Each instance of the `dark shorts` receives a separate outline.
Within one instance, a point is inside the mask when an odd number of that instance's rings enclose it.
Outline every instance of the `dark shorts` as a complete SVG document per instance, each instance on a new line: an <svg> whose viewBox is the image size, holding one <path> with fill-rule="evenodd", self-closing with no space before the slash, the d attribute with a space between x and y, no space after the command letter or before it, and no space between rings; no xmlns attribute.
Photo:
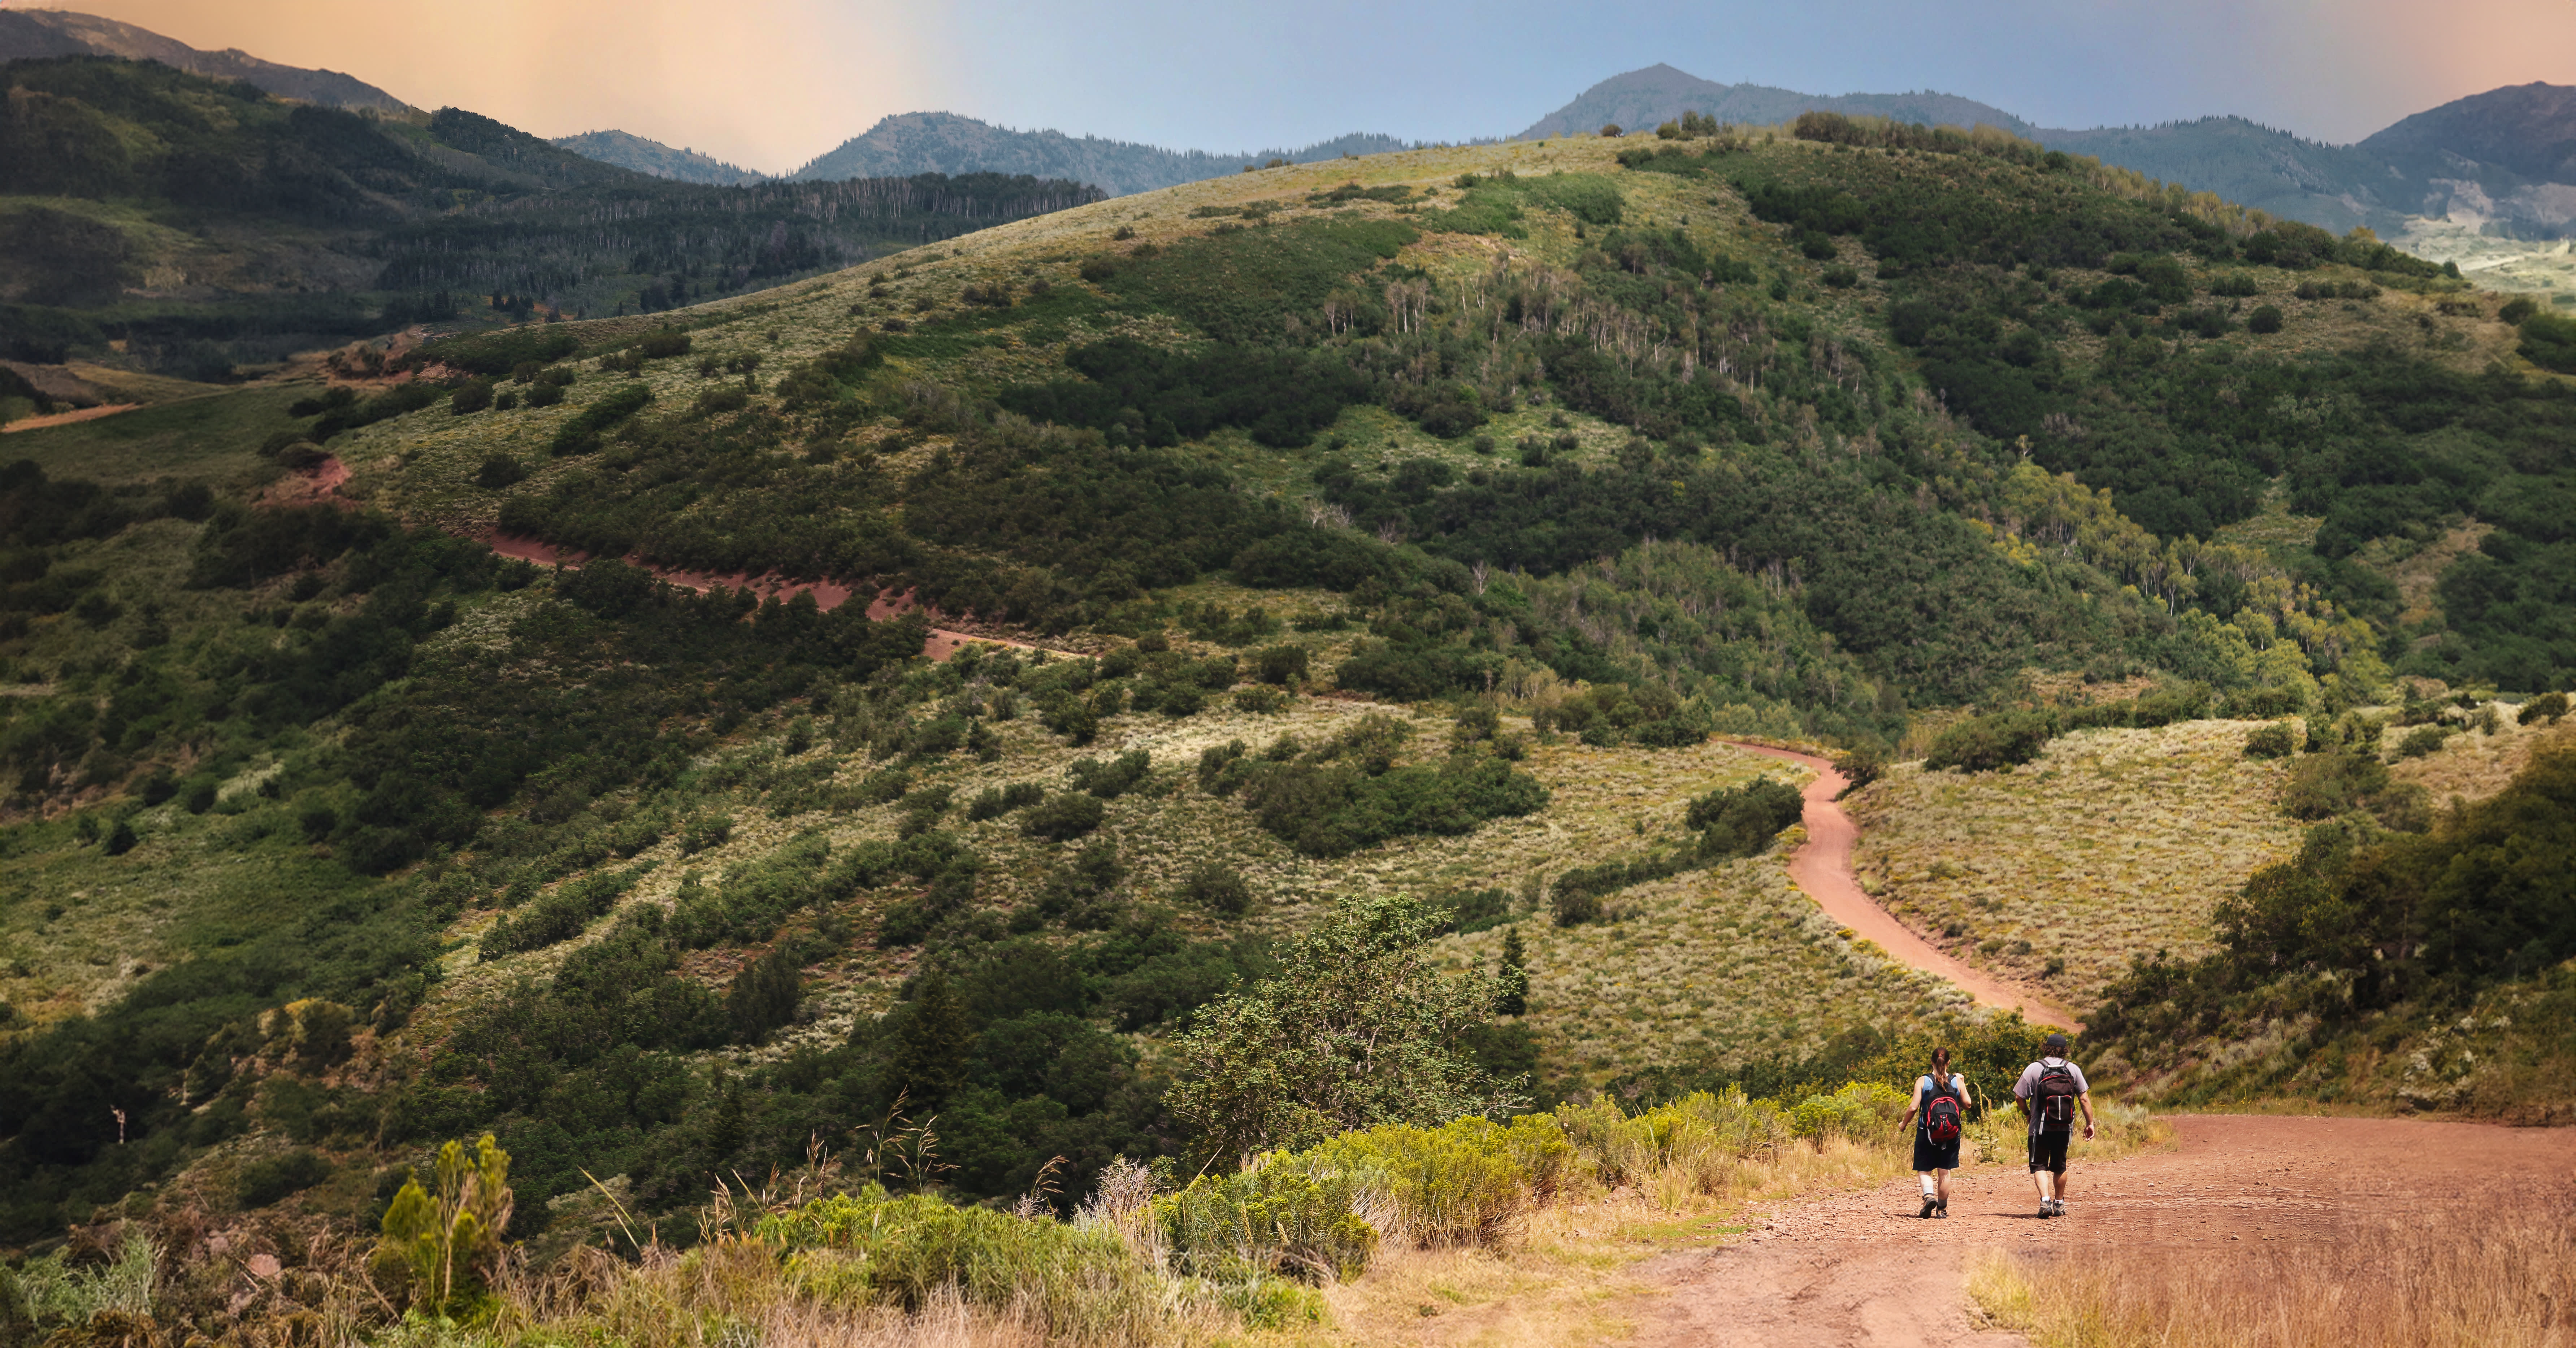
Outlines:
<svg viewBox="0 0 2576 1348"><path fill-rule="evenodd" d="M2036 1173L2044 1169L2062 1175L2066 1170L2068 1146L2072 1136L2071 1131L2043 1131L2029 1135L2028 1150L2030 1172Z"/></svg>
<svg viewBox="0 0 2576 1348"><path fill-rule="evenodd" d="M1917 1172L1955 1169L1959 1167L1960 1141L1956 1138L1945 1144L1931 1142L1926 1130L1918 1128L1914 1136L1912 1169Z"/></svg>

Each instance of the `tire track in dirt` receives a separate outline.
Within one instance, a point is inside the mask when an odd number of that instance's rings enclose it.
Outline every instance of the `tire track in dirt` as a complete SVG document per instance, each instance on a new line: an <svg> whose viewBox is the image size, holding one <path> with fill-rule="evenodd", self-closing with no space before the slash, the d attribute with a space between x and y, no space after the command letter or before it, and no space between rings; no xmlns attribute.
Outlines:
<svg viewBox="0 0 2576 1348"><path fill-rule="evenodd" d="M2532 1129L2466 1122L2338 1117L2187 1115L2173 1118L2175 1146L2114 1161L2090 1162L2079 1147L2070 1167L2070 1216L2041 1222L2032 1186L2020 1164L1981 1164L1954 1172L1950 1219L1920 1220L1918 1191L1910 1178L1748 1214L1751 1233L1731 1245L1659 1256L1647 1269L1665 1288L1638 1308L1636 1342L1649 1348L1762 1345L1766 1348L1886 1344L2002 1348L2022 1339L1978 1326L1964 1291L1971 1257L1988 1250L2044 1257L2087 1249L2104 1251L2151 1274L2157 1260L2223 1257L2273 1243L2344 1245L2394 1219L2417 1224L2473 1221L2499 1203L2544 1204L2576 1197L2576 1129Z"/></svg>
<svg viewBox="0 0 2576 1348"><path fill-rule="evenodd" d="M2019 1010L2031 1021L2081 1031L2082 1021L2041 994L2009 984L1936 948L1884 909L1859 886L1851 864L1858 827L1836 799L1849 783L1826 758L1732 739L1733 747L1807 768L1816 774L1804 790L1802 821L1809 839L1790 859L1789 876L1828 916L1874 943L1896 961L1943 978L1969 994L1979 1004L1999 1010Z"/></svg>

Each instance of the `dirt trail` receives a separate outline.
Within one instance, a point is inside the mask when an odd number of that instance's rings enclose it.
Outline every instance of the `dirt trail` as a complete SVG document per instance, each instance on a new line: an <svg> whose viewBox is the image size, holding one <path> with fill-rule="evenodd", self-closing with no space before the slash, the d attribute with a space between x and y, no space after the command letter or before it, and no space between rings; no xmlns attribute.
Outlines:
<svg viewBox="0 0 2576 1348"><path fill-rule="evenodd" d="M89 421L133 410L142 405L138 403L114 403L75 409L11 421L0 427L0 434L5 434Z"/></svg>
<svg viewBox="0 0 2576 1348"><path fill-rule="evenodd" d="M763 596L789 600L799 593L811 592L819 610L832 611L857 596L855 590L837 583L787 580L773 575L717 575L649 565L630 555L626 561L672 584L704 593L718 586L734 589L749 589ZM545 542L489 531L479 539L498 554L543 565L577 569L590 559L587 553L559 549ZM970 644L981 644L1033 651L1050 648L970 632L934 627L929 630L923 654L935 661L945 662ZM879 594L868 602L868 617L879 622L916 608L910 592ZM931 609L932 617L944 616Z"/></svg>
<svg viewBox="0 0 2576 1348"><path fill-rule="evenodd" d="M1669 1289L1640 1309L1637 1342L1652 1348L1717 1345L1974 1345L2001 1348L2021 1338L1973 1328L1963 1284L1969 1260L1986 1249L2028 1254L2097 1246L2146 1261L2171 1252L2250 1249L2265 1241L2332 1242L2388 1219L2461 1220L2498 1201L2529 1203L2576 1191L2576 1131L2413 1120L2264 1116L2179 1116L2175 1148L2097 1164L2073 1159L2068 1217L2042 1222L2022 1166L1982 1166L1955 1174L1949 1220L1918 1220L1919 1193L1910 1177L1867 1191L1788 1204L1752 1217L1753 1232L1735 1245L1664 1256L1649 1267Z"/></svg>
<svg viewBox="0 0 2576 1348"><path fill-rule="evenodd" d="M1790 859L1790 878L1832 918L1874 943L1899 962L1946 979L1984 1005L2003 1010L2019 1010L2032 1022L2081 1030L2081 1021L2039 993L2013 986L1934 947L1881 907L1858 885L1851 863L1858 827L1835 799L1849 783L1825 758L1756 744L1728 741L1741 749L1804 766L1816 774L1805 790L1802 821L1809 839Z"/></svg>

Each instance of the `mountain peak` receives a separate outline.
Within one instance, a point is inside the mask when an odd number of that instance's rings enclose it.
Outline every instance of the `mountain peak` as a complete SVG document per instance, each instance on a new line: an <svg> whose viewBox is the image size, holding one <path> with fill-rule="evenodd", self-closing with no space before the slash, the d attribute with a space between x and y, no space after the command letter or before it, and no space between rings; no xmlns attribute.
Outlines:
<svg viewBox="0 0 2576 1348"><path fill-rule="evenodd" d="M1989 124L2023 135L2032 130L2027 122L1988 104L1936 91L1825 96L1754 84L1727 84L1705 80L1663 62L1602 80L1521 133L1519 140L1593 133L1606 123L1643 129L1694 111L1728 122L1762 125L1784 123L1809 110L1887 117L1902 121L1965 126Z"/></svg>
<svg viewBox="0 0 2576 1348"><path fill-rule="evenodd" d="M403 114L417 111L385 91L346 74L287 66L263 60L234 48L206 52L142 28L104 17L50 9L21 10L0 10L0 61L86 55L153 61L208 78L240 80L277 97L325 106Z"/></svg>

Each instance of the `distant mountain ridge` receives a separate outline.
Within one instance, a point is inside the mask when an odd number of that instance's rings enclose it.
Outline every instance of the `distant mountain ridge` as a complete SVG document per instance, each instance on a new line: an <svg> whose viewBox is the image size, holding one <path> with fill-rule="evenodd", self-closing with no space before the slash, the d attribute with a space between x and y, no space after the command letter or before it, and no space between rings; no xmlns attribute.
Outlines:
<svg viewBox="0 0 2576 1348"><path fill-rule="evenodd" d="M1812 109L1946 125L1992 125L2047 145L2340 232L2360 225L2390 233L2412 216L2474 220L2498 234L2549 240L2576 232L2576 87L2538 83L2494 89L2407 118L2351 146L2315 142L2235 116L2216 116L2154 126L2079 130L2042 128L1990 105L1943 93L1813 95L1765 86L1711 82L1662 64L1604 79L1521 133L1524 139L1597 132L1605 123L1641 131L1693 111L1744 124L1779 124Z"/></svg>
<svg viewBox="0 0 2576 1348"><path fill-rule="evenodd" d="M1525 140L1594 133L1611 123L1629 130L1648 129L1693 110L1726 122L1768 126L1792 120L1804 111L1819 110L1933 124L1970 126L1983 123L2027 136L2033 129L2028 123L1993 106L1962 97L1931 91L1896 94L1813 95L1771 86L1715 83L1661 63L1603 80L1514 137Z"/></svg>
<svg viewBox="0 0 2576 1348"><path fill-rule="evenodd" d="M242 80L274 96L331 107L406 114L417 111L383 90L343 73L279 65L233 49L216 52L203 51L136 26L95 16L50 9L0 9L0 62L84 54L153 61L205 77Z"/></svg>
<svg viewBox="0 0 2576 1348"><path fill-rule="evenodd" d="M686 149L679 149L623 131L607 130L551 139L550 144L586 158L665 179L716 186L739 186L769 181L768 176Z"/></svg>
<svg viewBox="0 0 2576 1348"><path fill-rule="evenodd" d="M824 181L863 177L908 176L925 172L1022 174L1091 183L1114 195L1127 195L1238 172L1244 166L1281 157L1299 163L1412 148L1415 144L1382 134L1354 133L1294 150L1264 150L1246 154L1223 154L1069 135L1054 130L1018 131L948 112L916 112L885 117L863 135L851 139L786 176L789 181Z"/></svg>

